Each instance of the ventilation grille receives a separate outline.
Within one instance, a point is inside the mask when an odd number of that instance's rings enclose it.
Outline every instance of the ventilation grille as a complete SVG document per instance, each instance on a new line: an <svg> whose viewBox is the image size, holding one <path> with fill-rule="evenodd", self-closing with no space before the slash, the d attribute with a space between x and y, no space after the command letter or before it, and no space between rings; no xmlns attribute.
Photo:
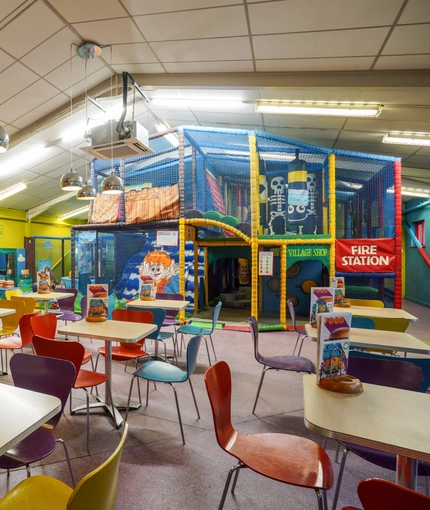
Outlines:
<svg viewBox="0 0 430 510"><path fill-rule="evenodd" d="M123 159L141 155L144 155L153 153L155 152L136 138L130 138L122 140L90 146L81 149L88 152L93 156L102 160L108 160Z"/></svg>

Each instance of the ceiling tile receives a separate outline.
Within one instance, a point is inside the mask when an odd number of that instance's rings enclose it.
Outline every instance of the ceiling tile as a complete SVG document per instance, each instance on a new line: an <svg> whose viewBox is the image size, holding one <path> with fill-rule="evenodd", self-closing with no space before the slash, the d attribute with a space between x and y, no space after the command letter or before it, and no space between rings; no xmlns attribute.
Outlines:
<svg viewBox="0 0 430 510"><path fill-rule="evenodd" d="M217 73L240 72L253 72L253 64L251 60L247 61L241 61L236 60L232 61L210 62L194 62L190 63L186 62L174 63L165 63L164 66L168 73Z"/></svg>
<svg viewBox="0 0 430 510"><path fill-rule="evenodd" d="M372 132L378 131L383 132L395 131L424 132L430 132L430 119L426 122L405 121L376 119L368 120L370 119L364 119L352 118L345 121L345 129L361 131L368 130Z"/></svg>
<svg viewBox="0 0 430 510"><path fill-rule="evenodd" d="M394 29L386 45L383 50L382 55L396 55L430 53L430 22L429 24L417 25L399 26Z"/></svg>
<svg viewBox="0 0 430 510"><path fill-rule="evenodd" d="M253 36L253 41L256 59L300 58L325 57L348 57L376 55L380 48L388 32L388 28L375 28L371 29L363 29L313 33L311 38L308 33L298 34L263 36Z"/></svg>
<svg viewBox="0 0 430 510"><path fill-rule="evenodd" d="M200 9L211 8L217 6L224 6L238 4L237 0L199 0L197 3L195 0L182 0L179 2L176 0L163 0L155 2L152 0L121 0L126 9L134 16L138 15L151 14L166 12L182 11L195 9L197 4Z"/></svg>
<svg viewBox="0 0 430 510"><path fill-rule="evenodd" d="M127 72L132 75L137 74L163 74L166 72L162 65L158 63L137 63L135 64L113 64L112 67L116 73L121 74L123 72Z"/></svg>
<svg viewBox="0 0 430 510"><path fill-rule="evenodd" d="M138 64L152 62L158 62L148 43L136 43L134 44L117 44L112 46L112 59L106 59L113 64Z"/></svg>
<svg viewBox="0 0 430 510"><path fill-rule="evenodd" d="M316 59L312 58L300 59L296 59L260 60L256 60L256 70L259 72L297 72L322 71L326 72L335 71L359 71L370 70L375 57L350 57L348 58L322 58Z"/></svg>
<svg viewBox="0 0 430 510"><path fill-rule="evenodd" d="M332 101L343 102L351 102L356 101L359 94L359 89L353 87L349 88L331 88L317 87L315 88L301 88L279 89L268 89L260 91L260 100L273 100L296 101L324 101L328 102Z"/></svg>
<svg viewBox="0 0 430 510"><path fill-rule="evenodd" d="M360 2L354 2L342 0L330 0L330 2L322 2L318 0L307 0L305 10L302 0L286 0L277 2L252 4L248 6L252 34L261 34L319 31L334 29L359 28L391 25L394 21L404 0L387 0L383 1L367 0L360 0Z"/></svg>
<svg viewBox="0 0 430 510"><path fill-rule="evenodd" d="M425 55L406 55L384 56L380 56L376 62L373 70L403 70L426 69L430 69L430 54Z"/></svg>
<svg viewBox="0 0 430 510"><path fill-rule="evenodd" d="M221 37L242 36L248 34L245 12L243 6L235 6L233 7L222 7L210 9L197 10L135 17L135 21L148 41L165 41L191 39L203 39Z"/></svg>
<svg viewBox="0 0 430 510"><path fill-rule="evenodd" d="M103 0L102 4L96 1L80 0L74 0L66 3L64 0L49 0L51 5L70 23L92 20L99 20L123 17L128 15L118 0Z"/></svg>
<svg viewBox="0 0 430 510"><path fill-rule="evenodd" d="M248 37L238 37L236 38L213 39L209 40L200 39L198 43L190 41L160 42L151 43L152 47L159 59L163 62L167 62L208 61L231 60L246 60L252 57Z"/></svg>
<svg viewBox="0 0 430 510"><path fill-rule="evenodd" d="M15 61L15 60L0 49L0 72L1 72L9 66L13 64Z"/></svg>
<svg viewBox="0 0 430 510"><path fill-rule="evenodd" d="M30 111L26 112L21 116L16 118L13 122L14 126L23 129L29 125L37 122L37 121L63 105L68 102L68 97L62 93L60 93L55 96L51 95L52 99L46 101ZM42 127L39 122L39 128L43 128Z"/></svg>
<svg viewBox="0 0 430 510"><path fill-rule="evenodd" d="M411 89L407 87L403 88L398 87L388 88L387 87L381 88L373 88L361 90L359 95L356 100L363 102L374 102L383 104L402 105L421 105L430 104L430 89L425 87L420 87L418 86L413 88L413 93L411 93Z"/></svg>
<svg viewBox="0 0 430 510"><path fill-rule="evenodd" d="M66 27L57 33L28 53L21 61L39 75L43 76L62 64L70 61L71 55L75 55L80 43L79 38L71 31Z"/></svg>
<svg viewBox="0 0 430 510"><path fill-rule="evenodd" d="M406 5L404 10L399 20L398 24L423 23L430 22L430 2L421 0L409 0Z"/></svg>
<svg viewBox="0 0 430 510"><path fill-rule="evenodd" d="M92 41L100 45L143 42L145 41L142 36L130 18L121 18L119 19L77 23L73 24L73 27L85 40Z"/></svg>
<svg viewBox="0 0 430 510"><path fill-rule="evenodd" d="M39 79L39 76L34 73L17 61L16 63L4 70L0 75L1 104L3 103ZM0 108L0 117L2 116Z"/></svg>
<svg viewBox="0 0 430 510"><path fill-rule="evenodd" d="M0 30L0 47L12 55L16 58L21 57L64 27L64 23L41 1L35 1L28 9L24 11L16 18ZM27 36L31 33L31 37Z"/></svg>

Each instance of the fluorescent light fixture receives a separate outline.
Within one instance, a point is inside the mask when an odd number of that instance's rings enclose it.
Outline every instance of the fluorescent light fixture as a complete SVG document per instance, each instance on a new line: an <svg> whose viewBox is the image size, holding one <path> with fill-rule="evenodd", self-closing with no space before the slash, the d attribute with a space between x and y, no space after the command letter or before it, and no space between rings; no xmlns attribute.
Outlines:
<svg viewBox="0 0 430 510"><path fill-rule="evenodd" d="M430 146L430 133L417 133L397 132L393 132L388 134L384 135L383 139L383 143L392 144L400 144L420 146Z"/></svg>
<svg viewBox="0 0 430 510"><path fill-rule="evenodd" d="M60 220L64 220L69 218L77 216L88 211L89 209L89 205L88 205L75 210L74 210L60 216L59 217Z"/></svg>
<svg viewBox="0 0 430 510"><path fill-rule="evenodd" d="M21 182L4 190L0 191L0 200L6 199L7 198L26 189L27 187L26 183Z"/></svg>
<svg viewBox="0 0 430 510"><path fill-rule="evenodd" d="M164 137L172 146L177 147L179 146L179 141L177 136L175 133L171 132L164 135ZM162 133L172 128L166 123L161 122L155 125L157 132Z"/></svg>
<svg viewBox="0 0 430 510"><path fill-rule="evenodd" d="M309 102L270 101L259 101L256 105L255 109L257 113L276 114L305 115L332 116L347 117L376 117L381 113L382 105L377 104L343 103Z"/></svg>
<svg viewBox="0 0 430 510"><path fill-rule="evenodd" d="M425 198L429 198L430 196L430 190L426 190L417 188L402 187L401 190L401 195L404 196L408 196ZM395 189L391 188L386 191L389 193L394 193L394 190Z"/></svg>
<svg viewBox="0 0 430 510"><path fill-rule="evenodd" d="M341 186L352 189L358 190L362 188L363 186L362 184L349 182L347 181L337 180L336 182L336 186Z"/></svg>

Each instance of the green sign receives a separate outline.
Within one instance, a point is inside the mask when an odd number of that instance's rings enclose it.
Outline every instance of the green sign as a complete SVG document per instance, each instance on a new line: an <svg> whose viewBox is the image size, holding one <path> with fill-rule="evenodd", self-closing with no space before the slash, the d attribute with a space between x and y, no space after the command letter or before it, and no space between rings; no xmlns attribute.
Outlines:
<svg viewBox="0 0 430 510"><path fill-rule="evenodd" d="M287 269L295 263L306 260L318 260L328 268L330 267L329 258L330 254L329 245L292 245L287 248Z"/></svg>

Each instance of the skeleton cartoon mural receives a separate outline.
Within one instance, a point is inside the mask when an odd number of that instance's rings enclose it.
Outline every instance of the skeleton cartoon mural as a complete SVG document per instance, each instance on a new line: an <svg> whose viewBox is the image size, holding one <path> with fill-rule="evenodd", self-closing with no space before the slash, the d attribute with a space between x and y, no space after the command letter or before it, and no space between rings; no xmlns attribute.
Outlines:
<svg viewBox="0 0 430 510"><path fill-rule="evenodd" d="M287 206L286 191L286 183L285 178L281 175L277 175L271 178L268 190L269 194L268 202L269 206L269 219L268 226L270 235L284 235L287 229L286 220L286 210Z"/></svg>

